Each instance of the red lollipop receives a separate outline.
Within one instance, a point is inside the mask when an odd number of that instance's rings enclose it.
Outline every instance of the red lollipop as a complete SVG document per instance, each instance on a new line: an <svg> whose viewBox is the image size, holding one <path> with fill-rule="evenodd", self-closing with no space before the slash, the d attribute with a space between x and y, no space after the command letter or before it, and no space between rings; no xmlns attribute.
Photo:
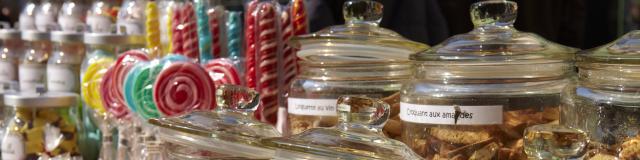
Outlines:
<svg viewBox="0 0 640 160"><path fill-rule="evenodd" d="M199 48L197 28L197 23L194 8L192 3L186 2L181 11L182 17L183 19L181 20L183 27L182 33L183 48L182 46L183 51L183 55L196 61L199 59Z"/></svg>
<svg viewBox="0 0 640 160"><path fill-rule="evenodd" d="M278 98L278 72L277 68L278 61L277 56L279 39L278 34L277 20L278 20L276 9L273 3L263 3L260 7L258 12L257 21L258 25L257 36L258 60L258 71L259 83L258 90L260 93L261 106L258 110L261 120L267 122L274 124L277 120Z"/></svg>
<svg viewBox="0 0 640 160"><path fill-rule="evenodd" d="M182 20L184 19L180 9L179 6L175 6L173 9L171 20L172 21L171 25L172 35L171 41L172 40L171 44L172 52L176 54L181 54L184 52L183 47L183 36L182 32L183 32L182 24Z"/></svg>
<svg viewBox="0 0 640 160"><path fill-rule="evenodd" d="M245 13L245 33L244 31L245 37L245 71L245 78L246 86L252 89L256 89L257 85L256 60L257 62L256 55L256 21L257 15L256 11L258 4L258 0L251 0L247 5Z"/></svg>
<svg viewBox="0 0 640 160"><path fill-rule="evenodd" d="M175 62L170 64L159 73L154 84L153 98L157 108L164 116L176 116L191 112L196 109L209 110L214 108L215 104L215 86L205 70L199 65L192 62Z"/></svg>
<svg viewBox="0 0 640 160"><path fill-rule="evenodd" d="M145 53L141 51L137 50L130 50L118 56L118 58L114 65L112 65L104 75L103 80L101 83L101 93L103 101L103 105L107 111L117 118L123 118L129 116L129 110L126 104L123 94L123 87L124 81L129 71L134 65L136 63L143 61L148 61L149 59Z"/></svg>
<svg viewBox="0 0 640 160"><path fill-rule="evenodd" d="M212 79L215 85L218 86L223 84L227 84L240 85L240 78L237 70L230 59L221 58L219 59L210 60L205 66L205 68L209 73L209 75Z"/></svg>

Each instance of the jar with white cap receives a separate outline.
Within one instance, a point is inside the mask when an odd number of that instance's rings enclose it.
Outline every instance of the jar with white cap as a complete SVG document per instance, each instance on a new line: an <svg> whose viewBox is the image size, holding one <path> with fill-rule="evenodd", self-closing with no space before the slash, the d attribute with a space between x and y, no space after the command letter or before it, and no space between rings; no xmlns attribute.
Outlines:
<svg viewBox="0 0 640 160"><path fill-rule="evenodd" d="M35 10L35 26L38 31L45 32L49 31L58 30L59 27L57 23L58 12L59 12L61 5L60 0L42 0L37 6Z"/></svg>
<svg viewBox="0 0 640 160"><path fill-rule="evenodd" d="M18 60L20 55L23 51L23 46L20 33L18 30L9 28L0 29L0 83L14 82L18 82Z"/></svg>
<svg viewBox="0 0 640 160"><path fill-rule="evenodd" d="M26 92L34 92L37 85L44 85L46 82L46 65L50 55L53 50L52 43L50 40L50 34L47 32L41 32L33 30L28 31L22 31L22 38L26 43L27 46L21 59L19 63L18 75L19 75L20 90L24 90Z"/></svg>
<svg viewBox="0 0 640 160"><path fill-rule="evenodd" d="M82 62L85 51L85 45L83 42L83 33L66 32L62 31L63 32L52 32L52 41L54 41L54 51L48 61L47 70L47 86L49 91L68 92L72 92L76 93L79 92L80 86L79 80L80 66Z"/></svg>

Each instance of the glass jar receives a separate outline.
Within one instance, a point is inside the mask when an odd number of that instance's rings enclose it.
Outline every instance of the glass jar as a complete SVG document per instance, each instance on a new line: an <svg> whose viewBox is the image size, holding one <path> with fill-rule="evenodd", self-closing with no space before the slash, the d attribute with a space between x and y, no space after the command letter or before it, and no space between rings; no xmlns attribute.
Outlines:
<svg viewBox="0 0 640 160"><path fill-rule="evenodd" d="M145 23L146 13L145 15L146 0L124 0L118 14L117 19L117 31L119 34L134 35L145 35Z"/></svg>
<svg viewBox="0 0 640 160"><path fill-rule="evenodd" d="M84 32L86 29L85 22L87 11L83 0L65 0L60 9L60 11L57 16L59 26L61 31L70 32Z"/></svg>
<svg viewBox="0 0 640 160"><path fill-rule="evenodd" d="M28 93L23 92L15 94L8 94L4 96L5 101L4 104L9 107L7 112L12 113L13 117L9 117L6 128L6 133L3 138L2 151L2 159L49 159L78 158L79 154L77 145L78 133L76 126L76 121L70 113L77 100L77 95L72 93L57 92L41 93Z"/></svg>
<svg viewBox="0 0 640 160"><path fill-rule="evenodd" d="M517 14L517 3L509 1L483 1L471 5L471 17L476 29L468 33L454 36L428 50L412 55L411 59L415 61L416 73L415 78L403 87L400 106L400 118L403 123L402 138L415 152L428 159L452 158L475 159L482 157L489 159L523 159L527 157L522 152L523 142L523 132L526 127L538 124L551 123L559 119L560 94L565 86L570 83L574 70L572 63L574 54L577 50L545 40L534 34L518 31L513 27Z"/></svg>
<svg viewBox="0 0 640 160"><path fill-rule="evenodd" d="M79 93L80 89L80 77L79 77L81 65L85 51L85 45L83 42L83 33L63 32L52 32L52 39L55 43L55 50L50 59L49 57L47 68L47 87L49 91L62 92L70 92Z"/></svg>
<svg viewBox="0 0 640 160"><path fill-rule="evenodd" d="M21 39L20 31L14 29L7 28L3 29L0 29L0 83L9 83L18 81L18 63L20 54L23 53L23 43Z"/></svg>
<svg viewBox="0 0 640 160"><path fill-rule="evenodd" d="M587 132L591 140L590 150L588 157L594 156L609 157L613 156L622 159L640 159L640 153L637 149L640 139L640 97L638 93L640 66L637 53L640 49L640 31L635 30L613 42L594 49L587 50L577 56L577 67L579 68L578 83L567 87L564 94L561 118L561 124L581 129Z"/></svg>
<svg viewBox="0 0 640 160"><path fill-rule="evenodd" d="M49 57L53 51L52 47L52 43L50 40L50 35L48 32L30 31L22 31L22 39L27 42L27 47L19 63L19 70L18 68L19 76L20 90L27 92L31 92L35 91L36 86L41 85L45 85L46 81L46 67Z"/></svg>
<svg viewBox="0 0 640 160"><path fill-rule="evenodd" d="M341 96L337 101L338 124L334 127L328 128L315 128L307 130L299 134L287 137L262 139L262 144L276 148L276 154L274 159L281 159L285 160L290 159L397 159L416 160L421 158L406 145L399 141L386 137L383 132L382 129L390 116L390 106L384 101L363 96Z"/></svg>
<svg viewBox="0 0 640 160"><path fill-rule="evenodd" d="M23 31L32 30L36 30L35 23L35 12L37 5L35 0L28 0L25 4L25 5L20 14L19 18L18 29L22 30Z"/></svg>
<svg viewBox="0 0 640 160"><path fill-rule="evenodd" d="M60 9L61 4L59 0L42 0L37 6L35 10L35 26L38 31L42 32L46 32L55 30L59 30L59 27L57 21L58 13Z"/></svg>
<svg viewBox="0 0 640 160"><path fill-rule="evenodd" d="M269 124L260 122L253 117L253 112L257 109L259 102L259 97L256 91L245 87L230 85L222 85L217 88L216 95L216 101L219 105L214 112L197 111L184 116L171 118L150 119L149 123L158 127L159 131L158 136L163 143L165 152L164 159L268 159L272 158L274 154L274 150L265 146L260 143L260 138L280 137L281 135L274 127Z"/></svg>
<svg viewBox="0 0 640 160"><path fill-rule="evenodd" d="M313 34L305 35L293 38L294 45L301 50L297 53L300 58L301 72L292 83L288 95L288 121L290 134L296 134L308 129L316 127L331 127L337 123L336 106L337 98L341 95L366 95L370 97L379 98L389 97L400 91L403 83L410 79L413 70L408 58L410 54L428 48L426 45L404 39L399 34L377 26L382 17L382 4L374 1L349 1L345 3L344 10L346 25L334 26ZM396 116L398 112L393 112L392 117ZM394 132L399 133L399 129ZM367 8L358 8L363 6Z"/></svg>
<svg viewBox="0 0 640 160"><path fill-rule="evenodd" d="M114 1L110 0L94 0L87 12L86 22L89 28L88 32L93 33L111 33L115 32L115 22L118 11L119 6L116 5Z"/></svg>

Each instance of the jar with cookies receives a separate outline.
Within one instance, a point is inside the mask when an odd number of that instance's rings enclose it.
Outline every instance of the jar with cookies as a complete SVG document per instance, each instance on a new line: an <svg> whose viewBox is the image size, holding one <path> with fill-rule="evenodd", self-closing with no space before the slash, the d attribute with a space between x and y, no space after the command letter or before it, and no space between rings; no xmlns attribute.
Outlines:
<svg viewBox="0 0 640 160"><path fill-rule="evenodd" d="M373 98L383 98L393 106L389 124L392 128L384 131L392 131L390 137L397 137L400 133L400 124L397 118L399 97L399 92L403 83L410 79L413 71L408 55L428 48L427 45L405 39L397 33L377 26L382 18L383 6L379 2L367 0L353 0L345 2L343 9L346 24L327 28L318 32L293 38L292 44L299 49L298 56L303 60L299 62L302 70L293 82L288 93L287 105L289 130L287 134L297 134L311 128L320 127L331 127L337 124L336 103L339 96L344 95L366 95Z"/></svg>
<svg viewBox="0 0 640 160"><path fill-rule="evenodd" d="M402 140L425 159L526 159L523 150L523 133L525 128L539 124L558 123L562 89L571 82L574 74L573 57L577 49L564 46L546 40L534 34L516 30L513 25L517 15L517 3L509 1L483 1L470 5L471 18L475 27L472 31L451 37L437 46L411 56L416 68L415 78L402 88L399 116L402 121Z"/></svg>

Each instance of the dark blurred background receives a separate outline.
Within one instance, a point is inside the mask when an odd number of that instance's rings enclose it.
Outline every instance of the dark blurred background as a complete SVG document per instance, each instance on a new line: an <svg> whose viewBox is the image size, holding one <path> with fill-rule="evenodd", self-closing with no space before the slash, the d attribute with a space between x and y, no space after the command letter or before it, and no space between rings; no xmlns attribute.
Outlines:
<svg viewBox="0 0 640 160"><path fill-rule="evenodd" d="M536 33L550 40L566 45L583 49L592 48L610 42L628 31L636 29L640 23L640 0L515 0L519 5L518 17L515 26L519 30ZM384 17L380 26L391 29L410 39L432 45L436 45L452 35L468 32L473 28L469 13L469 5L480 0L377 0L384 4ZM342 5L347 0L307 0L309 12L311 30L316 31L331 25L343 24ZM15 22L22 7L27 0L0 0L0 21L6 21Z"/></svg>

